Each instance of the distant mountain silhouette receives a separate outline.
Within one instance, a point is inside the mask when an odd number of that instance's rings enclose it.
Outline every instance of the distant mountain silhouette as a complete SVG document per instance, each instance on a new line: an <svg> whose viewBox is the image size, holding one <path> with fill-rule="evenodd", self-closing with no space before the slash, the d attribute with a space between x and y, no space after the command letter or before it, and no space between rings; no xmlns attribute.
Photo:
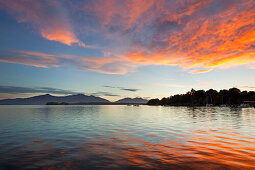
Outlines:
<svg viewBox="0 0 255 170"><path fill-rule="evenodd" d="M115 102L118 103L124 103L129 104L127 103L134 104L144 104L148 102L148 100L141 98L137 98L139 97L135 98L124 98L117 101Z"/></svg>
<svg viewBox="0 0 255 170"><path fill-rule="evenodd" d="M45 94L45 95L36 96L27 98L23 98L9 99L0 100L0 105L44 105L48 103L49 102L56 102L60 103L64 102L69 103L111 103L107 100L99 97L93 96L89 96L82 94L73 95L63 96L53 96L49 94Z"/></svg>

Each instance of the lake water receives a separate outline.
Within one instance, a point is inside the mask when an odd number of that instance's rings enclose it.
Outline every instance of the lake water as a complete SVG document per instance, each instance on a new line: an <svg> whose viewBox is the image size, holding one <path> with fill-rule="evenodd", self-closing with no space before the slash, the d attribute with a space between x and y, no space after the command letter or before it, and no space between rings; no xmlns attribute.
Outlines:
<svg viewBox="0 0 255 170"><path fill-rule="evenodd" d="M178 107L144 106L137 107L133 106L0 106L0 169L120 169L255 169L255 109L251 108L243 109L219 108L208 108L202 107L198 108Z"/></svg>

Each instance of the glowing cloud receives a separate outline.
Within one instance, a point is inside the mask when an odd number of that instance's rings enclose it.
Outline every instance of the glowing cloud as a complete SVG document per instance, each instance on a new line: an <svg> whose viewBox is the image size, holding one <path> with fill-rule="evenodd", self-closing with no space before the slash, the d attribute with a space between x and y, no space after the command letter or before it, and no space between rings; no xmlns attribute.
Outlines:
<svg viewBox="0 0 255 170"><path fill-rule="evenodd" d="M16 17L17 21L21 23L31 23L35 28L39 30L41 36L49 40L56 41L70 46L71 45L76 44L85 48L85 44L78 39L75 34L72 27L64 8L59 1L46 1L44 2L36 0L14 0L10 1L0 0L0 8L3 8Z"/></svg>
<svg viewBox="0 0 255 170"><path fill-rule="evenodd" d="M114 57L115 58L107 57L102 58L98 57L92 57L75 55L65 54L52 54L39 52L29 51L17 51L11 50L13 51L8 51L12 54L0 55L0 62L12 63L21 64L37 67L47 68L52 67L56 67L68 65L71 65L81 70L86 70L98 72L106 74L125 74L128 72L134 71L137 66L137 64L128 62L129 61L123 61L123 59Z"/></svg>
<svg viewBox="0 0 255 170"><path fill-rule="evenodd" d="M210 0L206 1L198 0L184 0L180 1L170 0L149 0L145 1L125 0L121 1L115 0L105 1L92 1L94 2L90 10L94 12L105 31L113 37L117 32L122 37L120 41L131 42L126 54L121 53L120 55L131 62L148 65L178 65L186 70L195 68L201 70L189 71L191 73L205 73L217 67L222 68L227 68L240 65L249 64L249 68L253 68L252 65L255 65L255 33L254 29L255 25L255 1L251 0L223 0ZM105 8L100 8L103 3Z"/></svg>
<svg viewBox="0 0 255 170"><path fill-rule="evenodd" d="M92 48L105 54L101 58L70 56L72 55L50 56L54 59L46 59L42 56L39 58L50 61L56 65L67 64L62 62L60 58L66 57L70 63L92 71L96 71L104 73L124 74L130 71L134 71L136 67L143 65L157 65L180 66L183 70L193 74L200 73L205 73L217 68L223 69L241 65L245 65L249 68L255 68L255 0L179 0L100 0L72 2L67 0L69 6L65 7L61 1L15 0L6 1L0 0L0 6L16 17L18 22L27 23L32 23L39 31L41 36L49 40L60 42L69 46L75 44L80 46ZM76 37L74 30L84 28L85 32L92 30L98 33L97 42L104 44L102 48L91 47L87 46ZM35 58L28 57L27 59L30 64L36 66ZM8 59L9 62L23 62L16 59ZM46 67L46 61L42 61L38 65ZM76 17L73 16L79 16L79 21L85 19L77 25ZM72 17L68 16L67 8L72 12ZM2 56L1 62L7 61L7 59Z"/></svg>
<svg viewBox="0 0 255 170"><path fill-rule="evenodd" d="M202 73L206 73L212 70L213 69L204 69L202 70L194 70L190 71L190 73L195 74Z"/></svg>
<svg viewBox="0 0 255 170"><path fill-rule="evenodd" d="M236 88L249 89L255 89L255 86L239 86Z"/></svg>

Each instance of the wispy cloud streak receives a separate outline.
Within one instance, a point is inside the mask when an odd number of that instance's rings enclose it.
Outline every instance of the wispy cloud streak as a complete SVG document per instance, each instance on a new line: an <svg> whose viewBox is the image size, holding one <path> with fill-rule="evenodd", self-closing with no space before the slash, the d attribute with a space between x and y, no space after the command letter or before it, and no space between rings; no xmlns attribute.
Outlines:
<svg viewBox="0 0 255 170"><path fill-rule="evenodd" d="M16 94L31 93L43 93L60 94L78 94L78 93L73 91L60 89L53 88L47 87L25 87L9 86L0 86L0 93Z"/></svg>
<svg viewBox="0 0 255 170"><path fill-rule="evenodd" d="M203 83L187 84L181 84L165 83L155 83L152 85L159 87L169 87L184 88L190 88L197 87L206 86L210 86L214 83L210 82L203 82Z"/></svg>
<svg viewBox="0 0 255 170"><path fill-rule="evenodd" d="M102 86L108 88L118 89L123 91L136 92L142 89L132 88L126 88L120 87L110 86L104 85L106 86Z"/></svg>
<svg viewBox="0 0 255 170"><path fill-rule="evenodd" d="M104 96L115 97L119 97L120 95L115 94L107 92L102 91L98 91L100 92L91 93L91 95L98 96Z"/></svg>
<svg viewBox="0 0 255 170"><path fill-rule="evenodd" d="M255 89L255 86L237 86L237 88L248 89Z"/></svg>
<svg viewBox="0 0 255 170"><path fill-rule="evenodd" d="M81 70L93 71L102 73L107 74L124 74L128 72L136 70L135 69L137 64L135 64L126 60L116 57L92 57L75 55L67 54L54 54L38 52L30 51L19 51L11 50L13 51L8 50L9 53L0 55L0 62L12 63L28 65L30 66L47 68L52 67L58 67L62 66L69 65L73 66Z"/></svg>
<svg viewBox="0 0 255 170"><path fill-rule="evenodd" d="M121 88L121 90L126 91L135 92L141 90L139 89L124 88Z"/></svg>

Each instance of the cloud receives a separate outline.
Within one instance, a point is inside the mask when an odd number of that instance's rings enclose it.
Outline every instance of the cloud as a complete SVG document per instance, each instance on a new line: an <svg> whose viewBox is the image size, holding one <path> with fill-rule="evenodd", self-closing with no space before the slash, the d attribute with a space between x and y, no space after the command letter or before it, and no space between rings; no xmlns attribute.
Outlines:
<svg viewBox="0 0 255 170"><path fill-rule="evenodd" d="M237 88L250 89L255 89L255 86L237 86Z"/></svg>
<svg viewBox="0 0 255 170"><path fill-rule="evenodd" d="M175 84L169 84L159 83L155 83L152 85L159 87L181 87L179 88L184 87L191 87L191 85Z"/></svg>
<svg viewBox="0 0 255 170"><path fill-rule="evenodd" d="M212 71L212 69L204 69L200 70L192 70L188 73L196 74L201 73L206 73Z"/></svg>
<svg viewBox="0 0 255 170"><path fill-rule="evenodd" d="M118 87L105 85L105 86L102 87L111 88L117 89L116 88L124 91L135 92L141 90L141 89L132 88L128 88Z"/></svg>
<svg viewBox="0 0 255 170"><path fill-rule="evenodd" d="M155 3L155 0L126 0L122 1L116 0L96 0L92 2L90 10L92 10L99 19L103 27L107 27L112 30L117 28L120 29L128 29L137 24L137 22L141 17L142 15L147 14L148 14L149 10L154 7ZM143 20L140 22L145 22L143 17ZM88 8L89 7L84 8L87 10ZM119 22L114 22L117 20ZM150 19L149 17L147 21ZM101 7L104 6L104 8ZM151 15L153 15L152 12Z"/></svg>
<svg viewBox="0 0 255 170"><path fill-rule="evenodd" d="M98 72L106 74L126 74L127 72L134 71L137 66L137 64L130 62L127 61L117 57L92 57L75 55L63 54L54 54L38 52L30 51L22 51L10 50L9 49L8 54L4 54L0 55L0 62L12 63L28 65L30 66L47 68L52 67L58 67L67 65L71 65L81 70L85 70Z"/></svg>
<svg viewBox="0 0 255 170"><path fill-rule="evenodd" d="M135 89L127 88L123 88L120 90L126 91L135 92L141 90L139 89Z"/></svg>
<svg viewBox="0 0 255 170"><path fill-rule="evenodd" d="M255 62L255 49L254 45L255 39L255 33L254 29L255 25L255 0L223 0L212 0L208 1L198 0L185 0L181 1L171 0L122 0L124 1L113 0L105 1L95 0L89 9L95 14L101 26L106 33L106 36L111 37L117 41L120 45L123 40L129 45L118 54L131 62L137 63L141 65L176 65L192 73L204 73L212 70L215 68L229 68L242 65L249 65L249 68L254 68Z"/></svg>
<svg viewBox="0 0 255 170"><path fill-rule="evenodd" d="M155 83L152 85L159 87L170 87L185 88L199 87L204 86L210 86L214 83L210 82L199 82L201 83L189 84L180 84L164 83Z"/></svg>
<svg viewBox="0 0 255 170"><path fill-rule="evenodd" d="M36 56L33 57L29 56L10 55L0 55L0 62L12 63L28 65L36 67L40 67L47 68L50 64L50 66L57 67L59 66L59 62L56 58L52 58Z"/></svg>
<svg viewBox="0 0 255 170"><path fill-rule="evenodd" d="M40 35L48 40L55 41L65 44L69 46L75 44L79 46L85 47L85 44L76 37L73 27L70 20L67 15L67 12L62 4L58 1L54 1L48 0L44 1L34 0L12 0L10 1L0 0L0 7L6 10L16 18L19 23L28 23L30 24L39 31Z"/></svg>
<svg viewBox="0 0 255 170"><path fill-rule="evenodd" d="M122 87L118 87L105 85L105 86L102 87L111 88L120 88Z"/></svg>
<svg viewBox="0 0 255 170"><path fill-rule="evenodd" d="M98 91L100 92L91 93L91 95L100 96L107 96L114 97L118 97L121 95L113 94L108 92Z"/></svg>
<svg viewBox="0 0 255 170"><path fill-rule="evenodd" d="M76 94L78 93L73 91L67 90L59 89L47 87L25 87L9 86L0 86L0 93L16 94L31 93L42 93L59 94Z"/></svg>
<svg viewBox="0 0 255 170"><path fill-rule="evenodd" d="M216 68L223 69L244 65L251 69L255 69L255 29L255 0L184 0L179 1L173 0L116 0L68 1L69 6L61 1L16 0L8 1L0 0L0 6L11 14L14 15L18 22L32 24L39 32L46 39L60 42L69 45L75 44L99 50L105 55L101 57L92 57L72 55L41 54L21 51L11 55L0 56L0 62L18 63L40 67L57 67L69 64L83 70L87 70L94 71L106 74L123 74L134 71L137 67L151 65L156 65L179 66L183 70L193 74L205 73L211 71ZM89 36L95 37L99 37L100 43L105 44L102 48L91 46L87 46L78 39L74 31L78 29L86 33L84 34L94 33ZM72 9L71 14L66 11Z"/></svg>

